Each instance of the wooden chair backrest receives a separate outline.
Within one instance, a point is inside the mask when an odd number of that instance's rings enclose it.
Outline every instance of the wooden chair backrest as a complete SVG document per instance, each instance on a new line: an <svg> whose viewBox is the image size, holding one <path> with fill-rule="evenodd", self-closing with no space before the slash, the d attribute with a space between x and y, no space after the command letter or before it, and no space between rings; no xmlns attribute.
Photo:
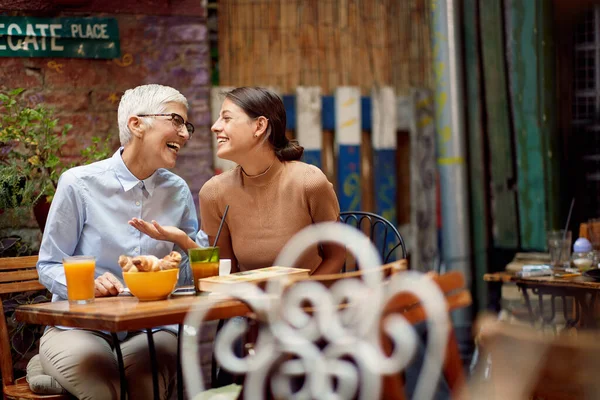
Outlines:
<svg viewBox="0 0 600 400"><path fill-rule="evenodd" d="M432 278L442 291L446 299L448 312L470 306L472 302L472 297L466 286L464 276L459 271L452 271L441 275L431 274ZM443 374L454 397L463 391L466 385L466 379L463 364L454 332L451 328L448 339L443 370ZM396 313L402 314L410 323L414 325L425 321L427 316L418 299L412 294L403 293L396 296L386 307L384 315ZM382 399L397 400L402 400L406 399L403 376L384 376L383 381L383 394ZM392 349L385 347L390 346L389 342L384 340L384 348L387 352Z"/></svg>
<svg viewBox="0 0 600 400"><path fill-rule="evenodd" d="M480 394L487 398L520 400L533 398L554 399L588 399L597 398L600 391L600 380L597 375L600 370L600 338L599 333L580 332L575 336L568 335L548 336L529 327L512 325L489 318L480 319L477 338L481 354L481 360L489 359L492 364L487 382L473 382L470 389L474 397Z"/></svg>
<svg viewBox="0 0 600 400"><path fill-rule="evenodd" d="M376 269L357 270L355 271L336 274L316 275L312 275L308 278L305 277L301 278L292 278L290 283L294 283L299 281L308 279L312 281L320 282L328 288L336 282L342 279L359 278L370 273L380 271L385 279L398 272L405 271L408 269L408 264L406 259L402 259L384 265Z"/></svg>
<svg viewBox="0 0 600 400"><path fill-rule="evenodd" d="M595 250L600 248L600 220L592 220L580 224L579 231L579 237L588 239L592 244Z"/></svg>
<svg viewBox="0 0 600 400"><path fill-rule="evenodd" d="M46 288L38 282L38 274L36 268L38 256L27 256L25 257L14 257L0 258L0 294L8 294L24 292L34 290L41 290ZM1 313L0 324L0 367L3 384L5 386L14 384L13 365L11 355L11 348L9 338L9 334L3 307L2 302L0 302L0 309Z"/></svg>

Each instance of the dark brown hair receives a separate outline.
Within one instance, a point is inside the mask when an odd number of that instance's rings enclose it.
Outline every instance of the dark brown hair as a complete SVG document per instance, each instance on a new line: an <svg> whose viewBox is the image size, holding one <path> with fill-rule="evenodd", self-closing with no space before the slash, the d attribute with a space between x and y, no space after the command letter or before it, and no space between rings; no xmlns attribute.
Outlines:
<svg viewBox="0 0 600 400"><path fill-rule="evenodd" d="M268 127L270 127L270 133L267 127L267 139L274 150L277 157L282 161L289 161L298 160L302 157L304 149L297 141L290 141L286 136L286 114L282 99L278 95L267 89L258 87L239 87L227 93L226 98L233 102L245 112L249 117L254 119L263 116L268 119Z"/></svg>

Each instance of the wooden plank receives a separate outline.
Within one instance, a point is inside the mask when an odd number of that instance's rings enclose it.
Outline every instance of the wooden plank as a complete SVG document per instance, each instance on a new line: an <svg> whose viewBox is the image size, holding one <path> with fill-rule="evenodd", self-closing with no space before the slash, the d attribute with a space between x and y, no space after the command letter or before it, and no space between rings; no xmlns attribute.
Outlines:
<svg viewBox="0 0 600 400"><path fill-rule="evenodd" d="M321 88L317 86L311 87L298 87L296 90L296 108L297 112L296 127L296 136L299 143L304 149L303 161L316 166L322 169L321 156L321 148L323 143L321 110L322 110Z"/></svg>
<svg viewBox="0 0 600 400"><path fill-rule="evenodd" d="M518 172L517 177L520 233L522 249L539 250L546 248L545 238L548 227L546 223L546 194L544 174L545 170L542 137L552 132L543 131L540 98L541 89L539 80L540 58L538 45L539 35L537 30L539 26L538 13L539 2L530 2L510 1L506 3L510 20L507 42L511 48L508 52L508 72L510 76L510 91L514 128L516 136L516 152Z"/></svg>
<svg viewBox="0 0 600 400"><path fill-rule="evenodd" d="M363 211L376 212L375 199L376 193L374 187L374 158L372 144L372 133L367 130L361 130L360 155L360 170L361 210Z"/></svg>
<svg viewBox="0 0 600 400"><path fill-rule="evenodd" d="M480 68L481 56L479 52L479 29L477 9L477 0L465 0L463 9L465 54L464 58L466 96L465 100L468 110L466 122L468 137L470 200L470 218L472 234L472 245L475 276L473 282L475 287L477 303L480 310L484 310L487 304L488 292L488 286L484 283L483 278L488 271L488 254L490 242L488 222L488 182L486 176L487 167L485 153L484 133L482 128L481 89L481 77Z"/></svg>
<svg viewBox="0 0 600 400"><path fill-rule="evenodd" d="M42 290L46 288L37 280L33 281L2 284L0 287L0 294L11 293L16 293L34 290Z"/></svg>
<svg viewBox="0 0 600 400"><path fill-rule="evenodd" d="M338 87L335 92L335 114L336 118L335 132L338 154L337 170L338 182L337 192L341 211L353 211L361 209L360 166L361 120L360 109L361 102L360 89L356 87Z"/></svg>
<svg viewBox="0 0 600 400"><path fill-rule="evenodd" d="M38 280L38 273L36 269L33 269L26 269L15 271L9 271L0 273L0 283L7 282L11 282L31 280ZM4 286L1 283L0 286Z"/></svg>
<svg viewBox="0 0 600 400"><path fill-rule="evenodd" d="M297 123L296 120L296 95L279 95L282 99L286 114L286 129L285 133L286 137L290 140L296 139L296 134L295 132Z"/></svg>
<svg viewBox="0 0 600 400"><path fill-rule="evenodd" d="M390 221L394 226L398 227L397 216L397 167L396 153L397 143L397 100L392 87L387 86L374 88L372 92L372 112L373 130L372 134L373 152L373 173L375 200L375 212ZM391 233L388 237L388 241L392 247L393 238Z"/></svg>
<svg viewBox="0 0 600 400"><path fill-rule="evenodd" d="M360 153L360 178L362 211L375 212L374 170L373 157L372 132L372 106L370 97L361 96L361 130Z"/></svg>
<svg viewBox="0 0 600 400"><path fill-rule="evenodd" d="M437 172L437 167L435 146L436 136L434 121L434 106L432 93L425 89L414 89L412 95L413 119L414 123L410 133L410 184L411 208L410 219L414 245L411 252L411 268L418 270L429 270L433 269L438 258L438 225L437 184L436 180Z"/></svg>
<svg viewBox="0 0 600 400"><path fill-rule="evenodd" d="M35 267L38 260L38 256L24 256L22 257L10 257L0 258L0 270L8 270L26 268Z"/></svg>
<svg viewBox="0 0 600 400"><path fill-rule="evenodd" d="M544 167L546 201L547 205L545 219L548 229L562 225L568 212L568 207L561 208L561 204L570 204L571 197L561 190L561 174L562 176L560 153L564 145L558 130L559 118L556 110L562 108L557 105L558 91L556 82L557 76L556 70L557 66L556 50L559 45L556 38L559 34L556 28L552 6L546 2L540 1L538 5L538 17L540 33L537 38L537 44L541 68L538 68L541 125L542 157L545 162Z"/></svg>
<svg viewBox="0 0 600 400"><path fill-rule="evenodd" d="M229 85L229 82L231 74L230 58L231 48L230 36L231 32L230 26L229 5L229 0L220 0L218 3L218 16L217 20L218 24L218 34L217 38L218 42L218 57L219 79L219 84L224 85Z"/></svg>
<svg viewBox="0 0 600 400"><path fill-rule="evenodd" d="M333 96L322 96L322 125L323 131L322 168L328 179L334 186L337 190L338 185L337 178L335 147L335 137L334 133L335 127L335 102Z"/></svg>
<svg viewBox="0 0 600 400"><path fill-rule="evenodd" d="M337 82L335 86L345 86L350 84L350 71L353 63L343 61L348 60L353 60L352 55L352 41L350 37L350 32L348 16L349 10L348 0L338 0L338 29L340 37L338 50L339 54L338 63L339 73ZM330 90L334 90L333 86Z"/></svg>
<svg viewBox="0 0 600 400"><path fill-rule="evenodd" d="M282 37L280 28L281 14L281 3L278 1L270 1L267 3L268 15L268 41L269 51L264 55L266 59L266 63L271 73L271 83L280 87L283 87L281 79L282 79L282 66L281 62L282 52Z"/></svg>
<svg viewBox="0 0 600 400"><path fill-rule="evenodd" d="M397 131L396 165L397 173L397 179L396 183L397 191L397 203L396 207L397 221L399 226L410 224L411 216L411 206L410 167L411 160L410 141L410 131Z"/></svg>
<svg viewBox="0 0 600 400"><path fill-rule="evenodd" d="M515 190L516 178L513 163L514 154L512 140L513 133L510 121L510 108L507 87L507 78L505 64L504 32L502 3L494 1L490 2L482 1L479 8L482 39L482 54L483 64L487 123L486 127L488 132L491 164L490 172L491 180L491 212L493 223L492 233L494 246L502 248L516 248L520 245L519 240L518 213Z"/></svg>
<svg viewBox="0 0 600 400"><path fill-rule="evenodd" d="M396 192L397 202L396 211L398 224L403 225L410 224L411 216L411 206L410 169L411 158L410 141L410 131L412 126L414 126L412 100L410 96L396 96L397 106L397 119L396 146L396 163L397 177Z"/></svg>
<svg viewBox="0 0 600 400"><path fill-rule="evenodd" d="M333 21L335 2L331 1L319 1L317 14L319 22L317 26L317 40L319 48L319 55L320 63L319 67L320 73L320 85L323 93L330 93L337 83L330 81L334 75L333 72L337 69L335 61L336 57L335 49L336 47L336 29L334 29L334 19Z"/></svg>

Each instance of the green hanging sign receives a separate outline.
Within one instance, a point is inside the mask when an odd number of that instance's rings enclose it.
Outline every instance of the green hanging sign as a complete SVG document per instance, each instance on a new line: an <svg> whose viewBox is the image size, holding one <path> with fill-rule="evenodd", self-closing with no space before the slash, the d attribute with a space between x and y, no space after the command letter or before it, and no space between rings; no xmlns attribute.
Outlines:
<svg viewBox="0 0 600 400"><path fill-rule="evenodd" d="M76 58L111 59L120 57L120 49L118 23L115 18L99 18L95 17L85 18L40 18L0 16L0 57L53 57Z"/></svg>

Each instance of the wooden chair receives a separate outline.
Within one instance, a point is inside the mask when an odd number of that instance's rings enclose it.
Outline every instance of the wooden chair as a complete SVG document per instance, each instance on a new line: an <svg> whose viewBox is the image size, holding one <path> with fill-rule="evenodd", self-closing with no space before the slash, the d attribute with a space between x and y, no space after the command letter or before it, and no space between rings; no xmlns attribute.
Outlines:
<svg viewBox="0 0 600 400"><path fill-rule="evenodd" d="M588 239L592 244L594 249L596 250L600 249L600 219L593 219L586 222L580 224L579 229L579 237Z"/></svg>
<svg viewBox="0 0 600 400"><path fill-rule="evenodd" d="M2 318L0 320L0 367L3 385L3 391L4 399L31 399L64 400L72 398L66 395L40 395L33 393L30 389L25 377L14 380L13 365L7 325L3 307L0 301L0 309ZM38 274L36 268L38 256L29 256L25 257L20 257L0 258L0 294L12 294L36 290L45 290L45 288L38 280Z"/></svg>
<svg viewBox="0 0 600 400"><path fill-rule="evenodd" d="M583 399L597 399L600 392L600 380L597 375L600 370L600 334L591 331L579 332L575 335L544 335L530 327L514 325L499 321L491 317L483 317L478 322L478 334L476 339L479 344L481 360L490 360L489 379L472 382L470 389L473 395L482 394L491 399L541 399L550 400Z"/></svg>
<svg viewBox="0 0 600 400"><path fill-rule="evenodd" d="M471 295L466 286L464 277L459 271L452 271L441 275L429 274L442 291L446 300L448 312L467 307L471 305L472 301ZM446 380L454 398L464 394L466 389L466 379L463 365L455 335L452 328L449 333L443 370L443 375ZM423 322L427 316L419 301L415 296L408 294L401 294L388 304L385 310L385 315L396 313L401 314L413 325ZM382 399L397 400L405 399L403 376L384 376L384 387ZM390 346L388 341L385 346Z"/></svg>
<svg viewBox="0 0 600 400"><path fill-rule="evenodd" d="M472 298L468 289L463 275L457 271L452 271L442 275L430 273L431 277L441 290L446 300L448 313L472 305ZM443 375L447 382L453 396L465 395L466 385L466 377L454 331L451 329L449 334L443 371ZM415 325L424 322L427 316L418 299L412 294L401 294L393 299L386 307L384 317L393 314L402 314L411 324ZM383 376L384 386L382 399L391 400L406 400L404 388L404 377L400 376ZM343 279L359 278L372 271L366 270L359 270L354 272L317 276L311 276L310 280L319 282L328 287ZM397 273L407 270L407 263L405 259L381 266L379 269L386 278ZM389 341L384 341L385 350L390 352L391 348Z"/></svg>

